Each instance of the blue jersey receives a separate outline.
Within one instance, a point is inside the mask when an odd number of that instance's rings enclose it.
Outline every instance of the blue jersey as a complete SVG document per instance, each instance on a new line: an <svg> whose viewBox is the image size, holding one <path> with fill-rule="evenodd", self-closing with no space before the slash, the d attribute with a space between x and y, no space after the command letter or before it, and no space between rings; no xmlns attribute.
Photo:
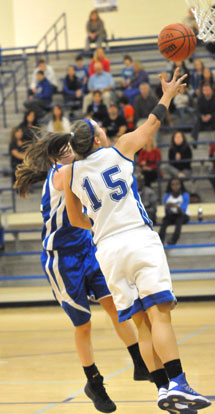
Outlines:
<svg viewBox="0 0 215 414"><path fill-rule="evenodd" d="M71 185L72 190L81 201L82 205L87 208L87 213L93 222L94 242L96 244L106 237L112 236L123 231L133 229L147 224L151 225L152 223L145 210L137 190L137 184L136 179L133 173L134 165L133 161L125 157L115 148L101 148L91 153L86 159L73 162L72 182Z"/></svg>
<svg viewBox="0 0 215 414"><path fill-rule="evenodd" d="M72 227L69 221L66 210L64 192L56 190L53 185L53 175L55 171L52 167L49 172L49 173L43 187L41 206L41 210L43 218L42 240L43 248L46 250L55 250L69 248L76 250L80 250L88 240L91 240L91 235L89 231L75 227ZM62 166L58 166L60 169Z"/></svg>

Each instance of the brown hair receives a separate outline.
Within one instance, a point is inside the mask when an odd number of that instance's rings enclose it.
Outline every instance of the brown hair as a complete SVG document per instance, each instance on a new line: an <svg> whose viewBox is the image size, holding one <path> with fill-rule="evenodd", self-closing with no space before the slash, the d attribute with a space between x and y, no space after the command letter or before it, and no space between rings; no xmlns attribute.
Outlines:
<svg viewBox="0 0 215 414"><path fill-rule="evenodd" d="M92 130L90 127L89 123L83 120L78 120L73 123L71 129L71 144L74 151L79 157L79 158L83 159L87 157L91 151L94 142L94 138L96 134L93 134L94 127L92 125Z"/></svg>
<svg viewBox="0 0 215 414"><path fill-rule="evenodd" d="M24 198L28 193L31 185L46 179L48 171L52 166L54 161L55 165L56 164L61 155L65 150L71 138L70 134L60 133L50 133L46 134L43 138L40 138L35 134L33 142L28 146L23 163L19 165L16 171L16 180L14 186L17 190L19 195Z"/></svg>

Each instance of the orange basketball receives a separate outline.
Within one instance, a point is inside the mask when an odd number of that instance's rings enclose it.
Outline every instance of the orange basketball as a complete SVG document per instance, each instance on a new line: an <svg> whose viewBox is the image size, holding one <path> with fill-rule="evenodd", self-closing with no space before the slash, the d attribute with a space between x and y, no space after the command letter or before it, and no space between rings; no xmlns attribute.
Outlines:
<svg viewBox="0 0 215 414"><path fill-rule="evenodd" d="M160 33L158 37L158 46L159 50L163 56L169 60L174 61L181 61L186 59L190 57L193 53L195 49L197 41L194 33L192 29L183 24L177 23L175 24L171 24L165 27Z"/></svg>

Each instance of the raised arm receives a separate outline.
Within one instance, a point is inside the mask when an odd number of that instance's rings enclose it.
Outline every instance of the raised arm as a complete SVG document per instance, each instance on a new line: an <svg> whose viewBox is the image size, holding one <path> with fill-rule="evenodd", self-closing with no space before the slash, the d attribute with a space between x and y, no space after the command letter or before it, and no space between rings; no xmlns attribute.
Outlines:
<svg viewBox="0 0 215 414"><path fill-rule="evenodd" d="M91 229L92 225L90 220L88 216L87 215L83 213L83 208L81 203L79 199L72 191L70 187L71 183L72 169L72 165L69 165L65 167L64 172L64 177L63 181L64 185L64 190L66 203L66 207L69 220L72 226L79 227L85 229Z"/></svg>
<svg viewBox="0 0 215 414"><path fill-rule="evenodd" d="M177 78L179 74L179 68L177 68L174 73L172 80L169 82L165 81L162 75L159 75L160 80L162 85L163 95L158 104L151 113L145 123L143 124L133 132L128 133L124 135L117 141L116 148L124 155L129 158L133 159L135 153L141 149L146 143L148 138L152 136L156 132L160 126L161 122L165 117L166 113L172 99L177 93L181 85L187 85L183 83L183 81L187 75L182 76L178 80Z"/></svg>

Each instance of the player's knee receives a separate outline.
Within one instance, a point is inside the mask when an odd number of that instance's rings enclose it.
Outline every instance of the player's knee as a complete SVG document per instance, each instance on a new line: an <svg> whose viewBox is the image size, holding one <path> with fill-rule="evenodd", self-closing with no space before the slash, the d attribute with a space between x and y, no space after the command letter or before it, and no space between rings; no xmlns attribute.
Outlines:
<svg viewBox="0 0 215 414"><path fill-rule="evenodd" d="M82 325L78 326L75 327L75 332L76 334L80 334L84 336L88 336L90 334L91 330L91 321L88 321L88 322Z"/></svg>

